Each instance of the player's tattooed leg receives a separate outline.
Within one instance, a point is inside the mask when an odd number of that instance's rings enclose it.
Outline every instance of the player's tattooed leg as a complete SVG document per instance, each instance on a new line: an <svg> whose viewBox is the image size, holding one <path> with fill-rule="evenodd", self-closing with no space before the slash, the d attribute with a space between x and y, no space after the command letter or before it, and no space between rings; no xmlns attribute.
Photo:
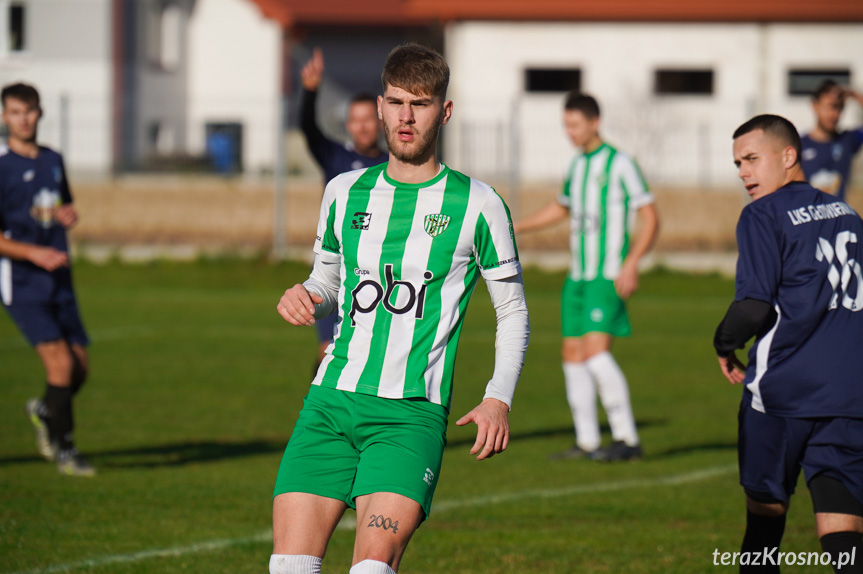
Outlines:
<svg viewBox="0 0 863 574"><path fill-rule="evenodd" d="M382 514L370 514L367 523L367 528L376 528L392 532L393 534L397 534L400 522Z"/></svg>

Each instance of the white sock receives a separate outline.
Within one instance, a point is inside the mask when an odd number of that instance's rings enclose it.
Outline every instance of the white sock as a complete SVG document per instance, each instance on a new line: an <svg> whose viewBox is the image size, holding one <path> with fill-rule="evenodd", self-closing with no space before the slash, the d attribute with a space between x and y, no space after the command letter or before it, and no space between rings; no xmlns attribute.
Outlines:
<svg viewBox="0 0 863 574"><path fill-rule="evenodd" d="M630 403L629 393L626 378L611 354L606 351L592 357L584 363L596 381L600 399L606 411L613 438L617 441L622 441L631 447L640 443Z"/></svg>
<svg viewBox="0 0 863 574"><path fill-rule="evenodd" d="M349 574L396 574L396 571L391 568L387 563L374 560L366 559L356 564L350 569Z"/></svg>
<svg viewBox="0 0 863 574"><path fill-rule="evenodd" d="M294 555L272 554L269 564L269 574L320 574L321 570L322 558L316 556L304 555Z"/></svg>
<svg viewBox="0 0 863 574"><path fill-rule="evenodd" d="M563 362L563 368L565 379L567 399L571 409L574 425L577 445L585 451L593 451L599 447L601 441L599 425L597 415L596 390L593 378L585 363L575 362Z"/></svg>

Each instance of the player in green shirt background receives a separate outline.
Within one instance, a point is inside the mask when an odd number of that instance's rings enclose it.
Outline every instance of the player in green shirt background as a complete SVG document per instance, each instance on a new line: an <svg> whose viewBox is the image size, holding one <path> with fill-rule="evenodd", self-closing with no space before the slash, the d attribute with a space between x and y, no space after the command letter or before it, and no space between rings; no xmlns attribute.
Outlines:
<svg viewBox="0 0 863 574"><path fill-rule="evenodd" d="M567 397L574 418L576 446L552 458L588 458L605 461L627 460L641 457L642 451L630 402L627 380L611 353L613 338L630 335L630 328L625 302L638 287L638 264L653 243L658 230L658 215L640 170L631 158L603 141L599 135L600 109L594 97L573 91L565 97L564 122L568 136L581 153L570 163L562 192L557 200L515 225L516 233L540 229L568 217L570 222L571 270L563 288L561 314L563 339L562 354ZM596 403L597 392L607 414L613 440L609 446L602 448ZM631 234L637 216L640 221L637 233Z"/></svg>

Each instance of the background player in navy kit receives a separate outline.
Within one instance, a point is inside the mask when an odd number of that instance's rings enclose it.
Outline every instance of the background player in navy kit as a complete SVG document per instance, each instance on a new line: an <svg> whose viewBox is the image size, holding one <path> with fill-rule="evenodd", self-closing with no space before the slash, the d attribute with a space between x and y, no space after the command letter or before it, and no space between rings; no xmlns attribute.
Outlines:
<svg viewBox="0 0 863 574"><path fill-rule="evenodd" d="M73 426L72 399L86 380L88 360L86 348L88 339L79 315L73 289L66 233L78 220L66 179L61 155L36 143L38 121L41 117L39 94L32 86L15 83L2 89L2 119L9 132L8 144L0 147L0 294L5 309L38 354L44 366L47 383L43 399L32 399L26 404L27 413L36 430L39 452L48 460L56 460L60 473L91 477L96 471L76 452L72 437Z"/></svg>
<svg viewBox="0 0 863 574"><path fill-rule="evenodd" d="M844 201L846 196L853 158L863 145L863 126L847 131L839 131L838 125L846 101L851 97L863 106L863 95L839 85L831 80L825 80L813 95L812 107L816 117L816 126L812 131L802 137L802 150L801 159L803 172L810 183L818 189L835 195Z"/></svg>
<svg viewBox="0 0 863 574"><path fill-rule="evenodd" d="M741 551L751 553L778 548L784 531L785 517L801 467L811 493L821 545L843 572L863 572L863 355L859 350L863 335L863 273L863 221L847 204L806 184L799 160L801 143L793 124L778 116L760 115L741 125L734 134L734 162L753 202L743 210L737 227L738 259L735 299L716 332L714 343L722 372L732 384L744 383L738 437L740 480L746 494L747 526ZM737 359L734 352L755 335L756 340L749 353L748 368ZM740 571L779 572L778 564L766 568L742 566ZM848 557L856 556L856 565L847 564Z"/></svg>
<svg viewBox="0 0 863 574"><path fill-rule="evenodd" d="M301 80L304 87L300 105L301 127L306 139L308 149L324 173L324 185L340 173L373 166L385 162L389 159L389 155L379 147L380 123L377 114L377 98L370 94L356 94L349 103L345 127L350 139L349 143L342 143L327 137L318 126L316 115L316 101L324 70L324 61L322 51L316 47L311 58L301 70ZM316 322L319 345L317 361L324 359L326 349L333 336L336 315L332 315Z"/></svg>

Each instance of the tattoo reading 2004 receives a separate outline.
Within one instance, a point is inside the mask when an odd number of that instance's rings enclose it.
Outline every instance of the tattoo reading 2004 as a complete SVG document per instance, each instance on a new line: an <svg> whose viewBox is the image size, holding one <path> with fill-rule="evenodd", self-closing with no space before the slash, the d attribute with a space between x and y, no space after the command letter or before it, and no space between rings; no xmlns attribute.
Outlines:
<svg viewBox="0 0 863 574"><path fill-rule="evenodd" d="M373 514L370 517L370 522L366 525L369 527L383 528L385 530L391 530L394 534L398 532L398 521L392 521L391 518Z"/></svg>
<svg viewBox="0 0 863 574"><path fill-rule="evenodd" d="M851 566L855 564L856 558L856 547L850 552L840 552L835 563L830 554L826 552L779 552L778 547L770 548L765 547L763 551L749 552L721 552L716 548L713 553L713 564L726 566L731 565L758 566L777 565L834 565L838 571L845 566Z"/></svg>

